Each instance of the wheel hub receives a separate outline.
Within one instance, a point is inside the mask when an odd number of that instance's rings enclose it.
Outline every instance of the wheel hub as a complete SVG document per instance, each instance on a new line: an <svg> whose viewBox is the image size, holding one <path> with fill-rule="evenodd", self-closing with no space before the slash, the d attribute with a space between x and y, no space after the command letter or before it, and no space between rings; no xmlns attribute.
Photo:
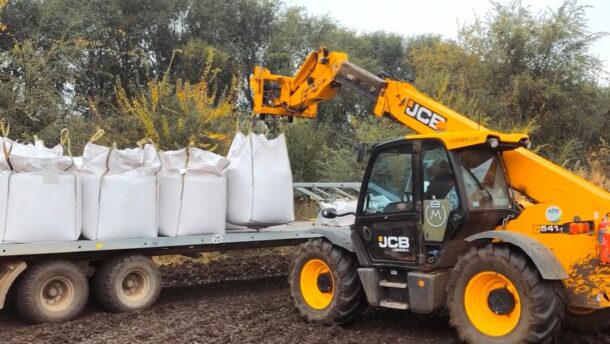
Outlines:
<svg viewBox="0 0 610 344"><path fill-rule="evenodd" d="M123 277L121 284L121 290L122 292L121 297L125 298L126 301L131 302L138 302L144 298L148 292L150 288L150 281L147 275L142 271L136 269L129 272Z"/></svg>
<svg viewBox="0 0 610 344"><path fill-rule="evenodd" d="M55 298L59 294L59 290L58 289L54 287L50 287L47 291L47 297L51 298Z"/></svg>
<svg viewBox="0 0 610 344"><path fill-rule="evenodd" d="M331 291L332 289L332 281L331 277L329 273L323 273L318 276L317 281L317 286L319 290L323 293L327 293Z"/></svg>
<svg viewBox="0 0 610 344"><path fill-rule="evenodd" d="M48 309L54 311L61 311L70 305L74 298L74 286L71 281L62 277L57 277L47 282L43 287L40 294L40 299L43 305Z"/></svg>
<svg viewBox="0 0 610 344"><path fill-rule="evenodd" d="M505 287L499 288L493 290L489 293L487 302L490 309L497 315L507 315L512 313L515 308L516 302L514 295Z"/></svg>
<svg viewBox="0 0 610 344"><path fill-rule="evenodd" d="M300 272L299 284L301 294L306 304L313 309L320 310L324 309L330 306L334 296L333 277L327 264L322 259L311 259L305 263Z"/></svg>
<svg viewBox="0 0 610 344"><path fill-rule="evenodd" d="M130 277L129 277L125 279L124 284L124 288L127 293L131 292L135 289L137 288L137 281Z"/></svg>

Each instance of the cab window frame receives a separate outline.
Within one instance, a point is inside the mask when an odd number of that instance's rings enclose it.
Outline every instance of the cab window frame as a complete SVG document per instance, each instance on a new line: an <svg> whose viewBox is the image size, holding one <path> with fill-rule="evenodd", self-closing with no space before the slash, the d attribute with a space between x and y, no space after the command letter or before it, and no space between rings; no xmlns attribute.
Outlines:
<svg viewBox="0 0 610 344"><path fill-rule="evenodd" d="M465 200L462 190L462 178L461 171L458 170L458 163L455 159L454 155L454 151L448 149L444 141L436 138L431 138L422 141L421 145L420 156L421 176L419 186L422 202L424 199L425 191L424 187L425 177L425 173L424 169L426 168L424 163L425 151L440 148L444 151L449 164L449 168L454 179L454 185L458 203L457 208L453 209L452 212L461 212L466 208L464 204Z"/></svg>
<svg viewBox="0 0 610 344"><path fill-rule="evenodd" d="M460 195L461 205L465 211L472 212L504 212L508 210L514 210L515 204L508 174L503 160L501 154L502 151L489 151L489 147L485 145L479 145L477 146L471 146L452 151L452 160L456 160L454 165L458 167L455 169L456 177L462 191ZM499 170L503 173L508 199L508 203L506 207L471 207L470 200L465 183L465 173L460 160L460 155L465 151L475 151L490 152L493 157L497 160Z"/></svg>
<svg viewBox="0 0 610 344"><path fill-rule="evenodd" d="M417 169L419 164L418 157L419 155L415 148L417 142L403 139L381 144L376 146L371 155L362 181L361 190L358 202L357 217L383 217L400 215L404 214L406 215L416 213L417 211L415 204L419 196L420 191L418 186L420 178L419 173ZM403 150L411 155L411 191L413 200L410 208L384 212L365 212L366 203L368 196L368 192L366 192L372 176L375 165L380 155L381 155L393 149L399 149Z"/></svg>

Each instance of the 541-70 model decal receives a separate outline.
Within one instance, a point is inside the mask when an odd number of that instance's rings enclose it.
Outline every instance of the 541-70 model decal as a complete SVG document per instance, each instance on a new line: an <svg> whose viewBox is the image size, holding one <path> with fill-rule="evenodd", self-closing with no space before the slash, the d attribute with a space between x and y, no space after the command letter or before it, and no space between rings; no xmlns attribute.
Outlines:
<svg viewBox="0 0 610 344"><path fill-rule="evenodd" d="M414 118L420 122L435 130L438 130L437 125L440 122L447 122L446 118L434 112L420 104L412 100L409 100L406 107L405 112L409 116Z"/></svg>

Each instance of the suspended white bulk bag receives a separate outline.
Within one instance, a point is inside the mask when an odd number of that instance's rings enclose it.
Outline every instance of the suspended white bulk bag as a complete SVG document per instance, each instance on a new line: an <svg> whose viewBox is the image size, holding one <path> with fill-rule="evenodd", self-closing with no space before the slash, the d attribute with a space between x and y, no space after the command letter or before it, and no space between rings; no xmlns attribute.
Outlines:
<svg viewBox="0 0 610 344"><path fill-rule="evenodd" d="M262 226L286 223L294 221L294 211L292 181L292 176L286 144L285 136L282 134L275 139L269 140L263 135L249 134L247 137L238 132L229 151L228 157L231 163L226 173L228 181L228 222L239 225L254 226Z"/></svg>
<svg viewBox="0 0 610 344"><path fill-rule="evenodd" d="M163 164L162 170L159 174L160 195L159 212L159 234L167 236L197 235L208 234L221 234L225 232L227 189L226 178L221 174L230 161L216 154L195 148L189 148L176 151L162 152L161 157Z"/></svg>
<svg viewBox="0 0 610 344"><path fill-rule="evenodd" d="M0 174L0 192L4 192L3 188L8 180L7 214L5 219L3 241L24 243L73 241L79 239L81 232L81 188L79 176L75 173L61 172L35 171L37 172L4 173Z"/></svg>
<svg viewBox="0 0 610 344"><path fill-rule="evenodd" d="M229 167L225 173L227 180L227 222L240 225L246 225L252 222L253 182L253 172L252 174L253 164L252 155L253 155L250 135L246 136L238 131L230 147L227 157L230 161Z"/></svg>
<svg viewBox="0 0 610 344"><path fill-rule="evenodd" d="M157 152L153 145L147 145L141 148L119 150L98 145L89 142L85 147L83 158L83 165L81 175L83 191L83 237L92 240L103 240L148 237L157 237L158 203L157 180L156 174L161 165Z"/></svg>

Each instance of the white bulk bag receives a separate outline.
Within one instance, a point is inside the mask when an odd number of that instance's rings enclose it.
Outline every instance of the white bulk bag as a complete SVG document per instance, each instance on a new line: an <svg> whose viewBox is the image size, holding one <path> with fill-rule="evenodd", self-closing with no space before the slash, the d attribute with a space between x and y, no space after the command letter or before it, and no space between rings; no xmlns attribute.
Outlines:
<svg viewBox="0 0 610 344"><path fill-rule="evenodd" d="M159 234L167 236L197 235L208 234L221 234L225 232L227 189L226 178L221 174L229 163L227 159L216 154L195 148L190 148L160 153L163 165L159 177L159 191L160 195L159 210Z"/></svg>
<svg viewBox="0 0 610 344"><path fill-rule="evenodd" d="M3 241L28 243L37 242L50 242L73 241L79 239L81 232L81 189L79 176L75 173L63 172L54 173L50 175L43 171L31 172L11 173L8 177L9 187L7 201L7 211ZM5 173L1 173L3 179Z"/></svg>
<svg viewBox="0 0 610 344"><path fill-rule="evenodd" d="M162 164L153 145L146 145L142 148L119 150L98 145L89 142L85 147L81 173L83 196L83 237L92 240L103 240L148 237L157 237L158 198L156 174Z"/></svg>
<svg viewBox="0 0 610 344"><path fill-rule="evenodd" d="M0 168L11 166L14 170L0 173L0 207L3 216L0 223L2 232L1 241L30 243L35 242L53 242L78 240L81 232L81 188L79 176L75 172L65 171L72 167L73 163L70 157L63 156L63 149L60 145L51 149L44 147L42 141L37 142L33 145L26 145L13 142L3 138L2 145L7 154L3 156Z"/></svg>
<svg viewBox="0 0 610 344"><path fill-rule="evenodd" d="M228 158L231 162L226 172L228 183L228 196L227 221L233 224L251 226L261 226L286 223L294 221L294 214L292 177L286 144L285 136L282 134L275 139L269 140L263 135L250 134L246 136L238 132L229 150Z"/></svg>

